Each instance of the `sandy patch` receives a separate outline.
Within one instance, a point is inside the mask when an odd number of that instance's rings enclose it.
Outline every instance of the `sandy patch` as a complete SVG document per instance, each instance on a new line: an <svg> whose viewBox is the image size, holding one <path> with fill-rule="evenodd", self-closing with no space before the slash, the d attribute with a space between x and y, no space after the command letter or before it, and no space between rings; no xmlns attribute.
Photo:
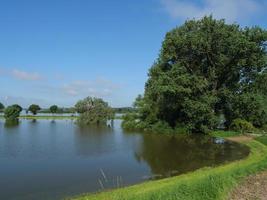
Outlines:
<svg viewBox="0 0 267 200"><path fill-rule="evenodd" d="M246 178L231 194L229 200L267 200L267 171L263 172L262 172L255 175L252 175Z"/></svg>
<svg viewBox="0 0 267 200"><path fill-rule="evenodd" d="M246 142L251 140L254 138L251 136L247 136L246 135L242 136L230 137L226 138L226 139L237 142Z"/></svg>

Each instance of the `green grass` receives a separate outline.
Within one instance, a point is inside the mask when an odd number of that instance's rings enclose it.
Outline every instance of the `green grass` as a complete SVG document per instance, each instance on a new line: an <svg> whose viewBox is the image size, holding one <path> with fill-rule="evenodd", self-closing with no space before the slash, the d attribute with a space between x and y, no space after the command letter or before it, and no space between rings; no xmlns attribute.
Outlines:
<svg viewBox="0 0 267 200"><path fill-rule="evenodd" d="M254 140L244 143L249 146L251 150L250 154L247 158L217 167L213 168L205 168L186 174L175 177L154 181L147 182L140 184L128 187L95 194L89 194L74 198L72 199L81 200L205 200L219 200L226 199L230 192L239 182L242 178L261 170L266 169L267 165L267 146L257 141Z"/></svg>
<svg viewBox="0 0 267 200"><path fill-rule="evenodd" d="M256 138L256 140L266 145L267 145L267 136L263 136Z"/></svg>
<svg viewBox="0 0 267 200"><path fill-rule="evenodd" d="M222 131L218 130L220 131L214 131L210 133L210 136L216 137L220 137L224 138L238 136L242 134L240 132L230 131Z"/></svg>

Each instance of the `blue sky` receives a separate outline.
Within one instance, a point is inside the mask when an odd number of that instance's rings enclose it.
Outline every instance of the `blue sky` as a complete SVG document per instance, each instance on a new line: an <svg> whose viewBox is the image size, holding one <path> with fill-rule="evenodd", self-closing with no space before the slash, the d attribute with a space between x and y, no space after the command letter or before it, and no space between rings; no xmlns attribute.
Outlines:
<svg viewBox="0 0 267 200"><path fill-rule="evenodd" d="M137 95L143 93L148 70L157 57L161 44L166 32L183 23L185 19L198 18L211 13L215 18L225 18L227 22L236 22L244 26L258 25L267 29L267 2L263 0L147 0L94 0L12 0L0 1L0 94L0 101L6 105L15 103L19 103L25 107L32 103L36 103L44 107L54 104L62 106L72 106L78 100L88 96L95 96L103 98L113 106L130 106Z"/></svg>

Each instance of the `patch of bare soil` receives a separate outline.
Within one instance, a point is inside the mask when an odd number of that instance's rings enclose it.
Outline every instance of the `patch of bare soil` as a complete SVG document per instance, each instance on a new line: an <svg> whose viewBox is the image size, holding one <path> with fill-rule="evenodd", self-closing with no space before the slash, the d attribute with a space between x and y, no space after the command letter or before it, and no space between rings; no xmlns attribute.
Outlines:
<svg viewBox="0 0 267 200"><path fill-rule="evenodd" d="M263 172L262 172L255 175L252 175L246 178L231 194L229 200L267 200L267 171Z"/></svg>
<svg viewBox="0 0 267 200"><path fill-rule="evenodd" d="M244 136L229 137L226 139L236 142L246 142L251 140L254 138L252 136L248 136L244 135Z"/></svg>

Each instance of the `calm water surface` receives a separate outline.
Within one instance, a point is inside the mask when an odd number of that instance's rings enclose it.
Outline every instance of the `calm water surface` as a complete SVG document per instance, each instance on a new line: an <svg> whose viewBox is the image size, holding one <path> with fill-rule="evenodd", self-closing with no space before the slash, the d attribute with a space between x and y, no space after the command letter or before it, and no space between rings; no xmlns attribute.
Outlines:
<svg viewBox="0 0 267 200"><path fill-rule="evenodd" d="M76 125L74 121L66 120L58 120L54 121L46 120L33 121L21 120L18 126L5 126L4 121L0 121L0 199L13 200L60 199L82 193L99 191L105 188L119 187L148 180L166 177L179 174L197 169L206 166L212 166L242 158L248 155L249 149L242 145L214 138L206 137L195 137L156 135L143 134L137 133L126 133L121 130L119 120L115 121L113 128L96 128L80 127Z"/></svg>

